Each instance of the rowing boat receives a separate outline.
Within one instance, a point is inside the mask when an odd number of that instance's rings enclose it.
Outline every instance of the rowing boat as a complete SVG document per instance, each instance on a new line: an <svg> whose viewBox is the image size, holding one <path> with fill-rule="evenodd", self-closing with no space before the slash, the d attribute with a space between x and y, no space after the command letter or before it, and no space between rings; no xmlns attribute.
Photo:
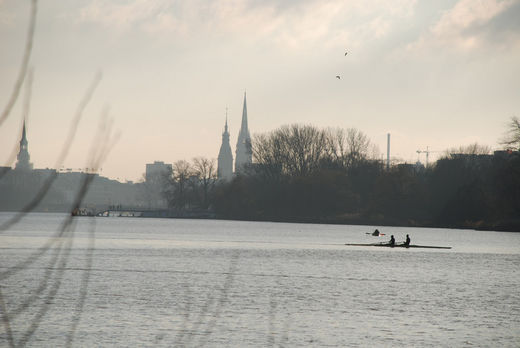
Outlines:
<svg viewBox="0 0 520 348"><path fill-rule="evenodd" d="M390 247L411 248L419 248L440 249L451 249L451 247L440 246L436 246L416 245L411 245L397 244L393 245L393 246L387 243L375 243L363 244L349 243L344 244L347 246L364 246L385 247Z"/></svg>

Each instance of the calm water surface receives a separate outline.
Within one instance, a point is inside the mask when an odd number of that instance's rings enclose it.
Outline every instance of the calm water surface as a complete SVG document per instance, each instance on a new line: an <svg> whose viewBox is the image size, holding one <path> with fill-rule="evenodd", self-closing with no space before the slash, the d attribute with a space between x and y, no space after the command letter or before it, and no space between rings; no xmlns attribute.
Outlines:
<svg viewBox="0 0 520 348"><path fill-rule="evenodd" d="M365 234L376 227L225 221L123 218L75 218L73 229L59 238L52 238L67 216L55 214L31 214L0 236L0 300L4 302L0 327L0 346L24 344L28 346L65 346L68 338L72 346L172 346L243 347L300 346L355 347L388 346L449 347L520 347L520 233L485 232L462 230L377 227L387 236L373 237ZM385 241L392 233L400 243L409 233L413 244L451 246L451 250L351 247L342 244ZM0 213L0 224L13 214Z"/></svg>

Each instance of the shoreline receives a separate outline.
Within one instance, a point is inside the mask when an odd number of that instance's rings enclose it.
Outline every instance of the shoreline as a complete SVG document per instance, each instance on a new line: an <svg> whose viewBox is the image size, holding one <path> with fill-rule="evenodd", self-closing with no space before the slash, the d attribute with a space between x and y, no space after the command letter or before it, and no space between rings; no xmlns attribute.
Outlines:
<svg viewBox="0 0 520 348"><path fill-rule="evenodd" d="M229 216L222 216L210 211L182 211L160 210L121 210L109 215L89 214L75 216L78 217L122 217L145 218L197 219L208 220L206 219L237 221L266 222L293 223L316 224L345 225L376 226L401 227L434 228L472 230L494 232L511 232L515 233L520 232L520 219L515 219L491 222L482 221L467 221L463 224L437 224L429 222L407 221L403 220L379 218L345 217L330 217L318 218L298 217L276 218L269 217L259 218L248 218ZM61 213L66 214L70 212L66 211L40 211L36 210L32 213ZM16 213L21 212L14 210L2 210L1 213ZM128 211L134 211L136 214L129 214Z"/></svg>

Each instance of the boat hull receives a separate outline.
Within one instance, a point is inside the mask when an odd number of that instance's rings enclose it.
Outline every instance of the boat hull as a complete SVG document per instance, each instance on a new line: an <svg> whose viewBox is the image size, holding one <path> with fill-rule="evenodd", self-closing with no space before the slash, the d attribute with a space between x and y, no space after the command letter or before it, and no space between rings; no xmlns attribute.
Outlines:
<svg viewBox="0 0 520 348"><path fill-rule="evenodd" d="M409 245L397 244L392 246L392 245L385 243L373 243L363 244L349 243L344 244L347 246L365 246L380 247L401 248L417 248L438 249L451 249L451 247L439 246L414 245Z"/></svg>

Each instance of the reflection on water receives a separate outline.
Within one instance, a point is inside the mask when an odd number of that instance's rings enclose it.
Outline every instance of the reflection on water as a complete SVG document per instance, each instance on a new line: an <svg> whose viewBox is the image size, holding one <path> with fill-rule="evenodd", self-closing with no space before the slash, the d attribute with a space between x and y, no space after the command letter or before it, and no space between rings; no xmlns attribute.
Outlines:
<svg viewBox="0 0 520 348"><path fill-rule="evenodd" d="M78 218L69 260L62 269L61 285L50 303L45 303L50 286L58 279L54 278L28 309L10 317L10 329L15 342L22 337L43 304L48 308L33 336L26 343L30 346L64 346L86 270L90 268L87 295L74 338L74 346L295 346L519 346L520 340L518 330L520 319L520 234L510 233L377 227L388 236L378 238L365 235L373 227L197 220L100 218ZM0 236L0 273L25 259L46 242L64 216L48 214L31 214L27 219ZM40 285L58 248L54 247L36 262L20 272L1 281L1 289L8 313L13 313ZM414 244L453 246L452 250L419 250L345 247L343 243L362 243L386 240L393 233L399 242L409 233ZM95 219L96 233L92 267L87 267L90 220ZM4 325L0 330L0 345L6 345L8 338ZM0 219L7 219L7 214L0 214Z"/></svg>

